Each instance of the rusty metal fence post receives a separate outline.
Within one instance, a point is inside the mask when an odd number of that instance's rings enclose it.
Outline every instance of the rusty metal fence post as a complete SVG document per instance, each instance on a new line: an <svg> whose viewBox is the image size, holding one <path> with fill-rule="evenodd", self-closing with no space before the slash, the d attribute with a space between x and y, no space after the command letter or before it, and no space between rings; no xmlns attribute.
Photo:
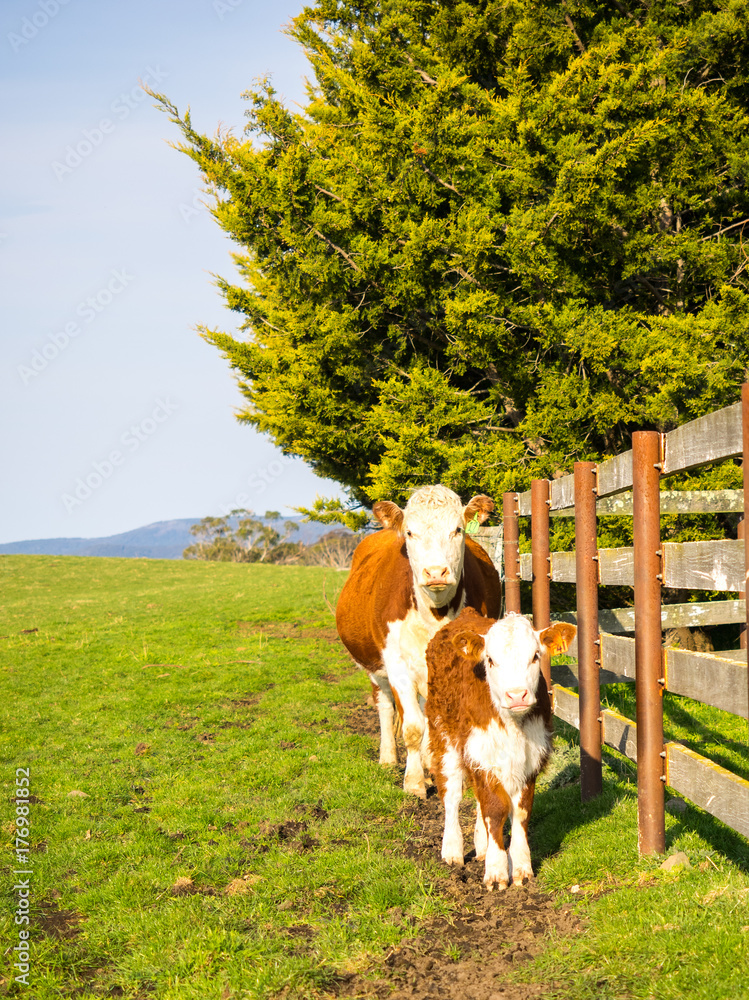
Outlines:
<svg viewBox="0 0 749 1000"><path fill-rule="evenodd" d="M520 588L519 532L518 515L518 495L513 492L504 492L503 497L503 533L504 585L505 612L521 613Z"/></svg>
<svg viewBox="0 0 749 1000"><path fill-rule="evenodd" d="M742 425L743 447L743 465L744 519L742 525L744 529L745 577L744 594L749 590L745 582L749 579L749 531L746 531L746 520L749 513L749 383L745 383L742 387ZM749 633L749 600L747 600L747 629L743 634L744 641L742 645L742 649L746 644L746 638ZM749 686L749 672L747 678Z"/></svg>
<svg viewBox="0 0 749 1000"><path fill-rule="evenodd" d="M745 542L745 580L746 578L746 566L748 565L746 557L746 548L745 523L743 517L737 526L737 539ZM739 645L740 649L747 649L747 630L746 623L740 626ZM746 600L746 592L742 590L738 592L738 596L739 600Z"/></svg>
<svg viewBox="0 0 749 1000"><path fill-rule="evenodd" d="M550 542L549 537L550 515L550 485L548 480L539 479L531 481L532 576L532 598L533 626L536 631L548 627L550 623ZM550 657L545 648L542 654L541 667L549 692L552 691L550 668Z"/></svg>
<svg viewBox="0 0 749 1000"><path fill-rule="evenodd" d="M577 634L579 683L581 798L584 803L602 793L602 734L600 708L600 645L598 621L598 592L599 572L598 567L596 510L597 464L590 462L577 462L574 466Z"/></svg>
<svg viewBox="0 0 749 1000"><path fill-rule="evenodd" d="M662 566L660 535L660 506L659 483L662 458L660 433L643 431L633 433L633 508L636 692L638 812L638 845L640 854L664 853L665 849L663 710L663 652L661 628L661 600Z"/></svg>

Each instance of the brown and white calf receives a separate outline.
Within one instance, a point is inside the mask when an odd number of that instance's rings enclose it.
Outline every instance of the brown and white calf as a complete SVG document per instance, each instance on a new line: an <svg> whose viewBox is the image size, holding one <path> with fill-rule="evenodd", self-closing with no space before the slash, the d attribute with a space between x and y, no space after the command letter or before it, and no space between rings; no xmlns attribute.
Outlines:
<svg viewBox="0 0 749 1000"><path fill-rule="evenodd" d="M445 813L442 859L449 864L464 865L463 838L458 815L465 782L471 782L477 801L474 841L477 859L486 858L484 880L488 889L521 883L533 875L527 833L537 776L545 764L551 751L551 707L546 684L540 669L542 644L553 654L565 651L577 631L574 626L559 622L537 633L521 615L512 614L496 622L468 608L436 634L428 646L429 693L426 705L432 768ZM504 826L509 815L511 822L509 858L504 846Z"/></svg>
<svg viewBox="0 0 749 1000"><path fill-rule="evenodd" d="M427 695L426 647L433 635L468 603L494 617L500 613L501 586L497 572L484 550L465 533L466 525L475 518L482 523L495 506L489 497L478 495L465 506L456 494L442 485L416 489L403 510L392 502L377 502L372 512L385 529L365 538L354 552L350 574L338 602L336 616L339 635L352 657L369 675L381 725L380 762L385 765L397 764L393 713L397 710L402 723L407 755L404 789L423 798L426 794L423 766L426 761L426 726L422 707Z"/></svg>

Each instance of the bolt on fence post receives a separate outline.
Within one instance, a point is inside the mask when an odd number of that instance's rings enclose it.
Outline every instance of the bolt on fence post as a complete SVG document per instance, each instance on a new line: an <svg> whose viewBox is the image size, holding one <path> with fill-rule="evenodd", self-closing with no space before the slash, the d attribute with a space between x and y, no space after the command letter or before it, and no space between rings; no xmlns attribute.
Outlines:
<svg viewBox="0 0 749 1000"><path fill-rule="evenodd" d="M520 588L519 533L518 514L518 495L513 492L504 492L503 497L503 541L505 604L505 612L521 613Z"/></svg>
<svg viewBox="0 0 749 1000"><path fill-rule="evenodd" d="M743 447L743 467L744 517L745 523L749 512L749 383L745 383L742 387L742 425ZM749 532L745 532L744 542L745 562L745 581L744 592L748 590L746 582L749 577ZM747 627L749 630L749 611L747 611ZM746 631L743 636L746 642ZM747 676L749 684L749 672Z"/></svg>
<svg viewBox="0 0 749 1000"><path fill-rule="evenodd" d="M548 480L538 479L531 482L532 575L532 594L533 628L538 631L550 625L550 580L551 572L549 530L550 526L550 484ZM550 656L544 647L541 659L541 667L549 692L551 692Z"/></svg>
<svg viewBox="0 0 749 1000"><path fill-rule="evenodd" d="M599 578L597 544L596 500L597 464L592 462L576 462L574 468L577 634L579 687L581 785L581 799L584 803L602 793L602 734L600 718L600 654L598 616L598 584Z"/></svg>
<svg viewBox="0 0 749 1000"><path fill-rule="evenodd" d="M633 433L633 510L635 634L638 813L638 846L640 854L664 853L665 849L664 769L663 748L663 652L661 626L661 588L662 574L659 482L662 459L660 433L644 431Z"/></svg>

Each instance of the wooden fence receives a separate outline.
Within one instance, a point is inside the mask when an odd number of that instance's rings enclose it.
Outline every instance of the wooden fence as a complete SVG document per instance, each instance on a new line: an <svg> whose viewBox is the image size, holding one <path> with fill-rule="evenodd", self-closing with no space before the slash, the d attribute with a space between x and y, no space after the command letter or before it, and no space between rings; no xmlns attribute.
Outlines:
<svg viewBox="0 0 749 1000"><path fill-rule="evenodd" d="M502 528L481 530L477 538L503 568L506 610L520 612L520 580L532 582L534 628L549 625L549 587L554 581L576 583L577 611L555 617L577 622L578 637L569 654L577 657L578 694L565 684L552 683L549 664L543 665L556 716L580 729L582 797L587 800L601 791L601 747L608 744L638 763L638 842L641 854L665 851L664 786L669 786L749 839L749 782L676 742L663 742L663 691L675 692L749 719L749 678L745 650L708 654L663 647L663 629L746 621L745 591L749 561L749 538L691 543L660 543L661 513L742 512L746 518L749 501L749 461L743 462L744 490L705 492L668 491L659 489L664 477L726 459L749 456L749 383L743 387L741 402L693 421L669 433L635 432L631 451L601 463L576 463L573 474L553 481L534 480L528 493L504 493ZM600 707L600 683L634 679L636 690L636 720L631 720ZM633 516L633 548L597 549L597 517ZM661 606L661 587L717 591L739 595L722 601ZM575 552L549 552L549 519L557 517L575 517ZM634 587L634 608L599 610L597 587L610 584ZM517 521L521 517L531 517L532 553L519 554Z"/></svg>

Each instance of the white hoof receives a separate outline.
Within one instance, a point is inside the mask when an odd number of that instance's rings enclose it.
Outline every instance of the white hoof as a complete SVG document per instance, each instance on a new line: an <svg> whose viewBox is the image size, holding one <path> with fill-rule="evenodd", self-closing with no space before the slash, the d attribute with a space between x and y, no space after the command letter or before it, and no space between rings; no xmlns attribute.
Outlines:
<svg viewBox="0 0 749 1000"><path fill-rule="evenodd" d="M534 878L532 869L523 867L512 871L512 885L523 885L524 881L528 880L529 881Z"/></svg>
<svg viewBox="0 0 749 1000"><path fill-rule="evenodd" d="M464 858L462 853L458 854L458 853L447 852L442 854L442 860L447 864L451 866L464 867Z"/></svg>

